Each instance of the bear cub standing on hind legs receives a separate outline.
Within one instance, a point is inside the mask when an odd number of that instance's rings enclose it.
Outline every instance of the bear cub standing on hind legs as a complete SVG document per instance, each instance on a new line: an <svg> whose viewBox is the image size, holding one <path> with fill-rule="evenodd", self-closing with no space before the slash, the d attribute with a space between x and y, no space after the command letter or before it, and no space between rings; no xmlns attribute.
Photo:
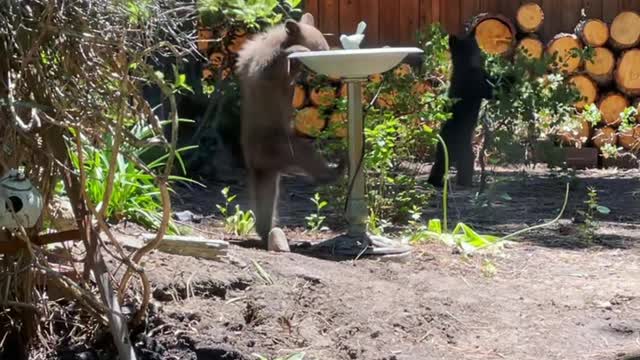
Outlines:
<svg viewBox="0 0 640 360"><path fill-rule="evenodd" d="M491 99L493 95L493 89L483 68L481 51L477 43L474 32L463 38L459 38L452 34L448 37L452 62L452 73L449 91L449 98L457 99L452 108L452 117L443 126L440 133L448 149L450 164L455 164L457 171L457 184L461 186L471 186L474 168L474 155L472 147L472 137L477 124L482 99ZM428 182L437 187L442 187L445 169L444 158L444 148L438 142L435 162L431 170Z"/></svg>
<svg viewBox="0 0 640 360"><path fill-rule="evenodd" d="M314 148L312 144L296 136L292 126L293 108L291 104L294 90L293 81L301 69L301 63L289 63L288 54L301 51L318 51L329 50L329 46L323 35L314 25L313 15L307 13L302 16L299 22L287 19L283 24L273 27L249 40L238 54L237 71L240 81L242 105L241 110L241 143L248 173L251 199L256 221L255 229L266 246L273 222L274 214L277 204L280 174L293 168L300 169L314 180L316 184L324 184L336 181L343 173L346 162L344 158L336 168L331 168Z"/></svg>

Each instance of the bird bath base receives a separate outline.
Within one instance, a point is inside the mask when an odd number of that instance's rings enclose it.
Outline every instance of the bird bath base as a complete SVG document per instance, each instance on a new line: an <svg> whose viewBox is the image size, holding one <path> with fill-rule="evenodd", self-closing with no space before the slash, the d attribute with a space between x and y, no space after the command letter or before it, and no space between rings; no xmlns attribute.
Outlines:
<svg viewBox="0 0 640 360"><path fill-rule="evenodd" d="M330 255L352 257L373 256L383 259L406 259L411 252L411 247L407 245L402 245L388 238L371 235L366 232L366 227L368 212L365 191L365 177L361 161L363 157L364 143L364 124L361 86L370 74L388 71L402 61L410 53L422 53L422 49L414 48L379 48L377 49L363 49L308 52L301 52L288 55L291 59L295 58L299 60L315 72L340 78L347 83L348 119L349 182L350 186L346 216L349 226L347 234L328 240L313 247L313 250L319 250Z"/></svg>
<svg viewBox="0 0 640 360"><path fill-rule="evenodd" d="M404 261L408 259L411 253L411 246L401 244L385 237L373 235L367 233L361 234L348 234L348 233L322 242L313 246L311 251L317 253L324 254L335 257L346 257L350 258L371 257L375 257L381 260Z"/></svg>

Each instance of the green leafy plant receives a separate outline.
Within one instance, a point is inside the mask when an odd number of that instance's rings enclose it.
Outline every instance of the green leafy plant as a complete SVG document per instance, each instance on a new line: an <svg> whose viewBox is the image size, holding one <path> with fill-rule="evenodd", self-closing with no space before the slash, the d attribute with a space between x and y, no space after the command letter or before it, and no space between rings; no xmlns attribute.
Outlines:
<svg viewBox="0 0 640 360"><path fill-rule="evenodd" d="M259 29L263 27L280 23L284 17L293 17L301 13L299 6L302 0L198 0L198 7L199 11L205 23L214 23L224 21L235 23L239 23L251 29Z"/></svg>
<svg viewBox="0 0 640 360"><path fill-rule="evenodd" d="M237 195L230 195L229 191L230 191L229 187L224 187L221 192L225 200L224 205L216 204L216 206L220 212L224 220L224 227L226 232L232 233L238 236L245 236L251 233L255 226L255 218L254 214L251 210L247 211L242 211L237 203L235 206L235 210L232 215L229 211L229 205L235 200Z"/></svg>
<svg viewBox="0 0 640 360"><path fill-rule="evenodd" d="M602 122L602 115L598 107L593 103L586 105L582 113L582 119L583 119L589 123L592 127L594 127L598 125Z"/></svg>
<svg viewBox="0 0 640 360"><path fill-rule="evenodd" d="M305 217L307 221L307 225L310 231L317 231L321 229L322 225L326 218L325 216L321 216L320 212L324 207L328 205L328 201L321 200L319 193L315 193L313 198L310 199L316 207L316 212Z"/></svg>
<svg viewBox="0 0 640 360"><path fill-rule="evenodd" d="M621 119L621 123L619 127L619 132L625 132L633 129L636 124L636 117L638 114L637 108L632 106L631 106L624 109L620 114Z"/></svg>
<svg viewBox="0 0 640 360"><path fill-rule="evenodd" d="M409 239L411 243L415 243L430 240L437 240L459 249L465 256L479 250L502 245L508 239L532 230L548 226L558 221L564 212L568 201L569 187L567 183L564 202L559 215L553 220L547 223L527 228L502 237L480 234L468 225L460 222L455 227L451 233L448 232L448 226L447 203L448 203L449 163L448 150L446 144L440 135L436 136L444 148L445 160L445 168L442 205L443 213L441 223L439 218L430 220L426 229L421 228L419 232Z"/></svg>
<svg viewBox="0 0 640 360"><path fill-rule="evenodd" d="M587 200L583 201L586 206L585 210L579 210L576 212L584 218L584 221L579 228L582 234L583 239L588 243L592 243L595 237L596 232L599 226L599 223L596 217L598 214L602 215L606 215L610 214L610 209L599 204L597 189L593 187L587 187Z"/></svg>
<svg viewBox="0 0 640 360"><path fill-rule="evenodd" d="M512 61L499 56L487 55L485 59L485 68L494 85L494 99L486 102L483 108L484 142L482 153L492 151L495 157L500 157L503 152L491 139L492 134L502 130L503 143L508 140L517 144L524 149L523 155L515 158L523 158L528 162L535 162L534 147L539 138L554 133L557 127L568 117L575 115L576 111L574 104L581 99L580 93L570 82L568 77L562 73L547 73L549 69L556 59L555 55L544 54L540 59L532 58L518 54ZM499 146L503 147L502 142Z"/></svg>
<svg viewBox="0 0 640 360"><path fill-rule="evenodd" d="M367 219L367 231L375 235L380 236L384 234L386 228L392 225L386 220L378 217L373 210L370 209L370 213Z"/></svg>
<svg viewBox="0 0 640 360"><path fill-rule="evenodd" d="M103 148L98 148L92 145L92 141L82 134L81 141L84 168L87 176L86 189L87 195L99 210L106 206L104 213L109 221L117 222L127 219L152 229L157 229L162 218L158 187L154 182L154 176L139 167L135 162L130 160L130 156L140 158L146 152L152 149L152 145L137 148L132 146L123 145L116 155L114 178L112 182L113 186L109 203L103 205L104 194L106 189L105 185L108 181L109 168L115 142L114 135L106 133L102 139L104 144ZM131 133L140 141L152 139L153 132L150 125L139 122L130 127ZM73 166L78 170L80 165L77 146L69 142L68 147ZM163 167L169 154L165 154L146 164L146 168L152 170ZM172 175L169 180L181 182L190 182L204 187L204 185L182 176ZM172 221L169 225L169 231L174 234L181 233ZM194 145L177 150L178 154L195 148ZM75 129L69 129L72 135L76 135ZM181 160L180 155L176 159ZM183 166L182 171L186 172Z"/></svg>
<svg viewBox="0 0 640 360"><path fill-rule="evenodd" d="M604 144L600 149L600 150L604 159L609 159L613 158L614 159L618 157L619 153L622 149L621 147L617 147L616 145L612 144Z"/></svg>

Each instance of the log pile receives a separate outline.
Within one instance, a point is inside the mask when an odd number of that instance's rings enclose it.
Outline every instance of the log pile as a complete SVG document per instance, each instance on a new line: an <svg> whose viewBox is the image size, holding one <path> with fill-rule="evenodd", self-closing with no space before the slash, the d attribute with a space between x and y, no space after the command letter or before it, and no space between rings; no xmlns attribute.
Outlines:
<svg viewBox="0 0 640 360"><path fill-rule="evenodd" d="M496 55L512 56L516 51L528 57L541 58L545 53L551 55L555 54L556 60L550 71L562 72L570 76L570 81L584 97L574 105L579 115L588 104L596 104L602 116L602 121L594 127L585 122L572 131L557 134L561 143L600 148L606 145L618 146L635 153L640 152L640 120L622 127L622 112L629 107L640 105L640 14L633 11L622 11L609 23L597 18L582 18L576 25L572 33L563 33L557 34L544 43L539 32L545 20L544 10L537 3L529 2L520 6L513 20L501 15L483 13L472 18L467 25L467 31L473 30L479 45L484 52ZM582 57L574 55L581 52L591 54L591 59L582 61Z"/></svg>

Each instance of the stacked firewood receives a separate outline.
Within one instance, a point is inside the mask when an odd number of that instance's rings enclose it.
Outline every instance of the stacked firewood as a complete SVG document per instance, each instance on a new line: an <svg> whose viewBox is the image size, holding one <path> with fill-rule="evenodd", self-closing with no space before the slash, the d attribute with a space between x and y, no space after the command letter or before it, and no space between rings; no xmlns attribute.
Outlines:
<svg viewBox="0 0 640 360"><path fill-rule="evenodd" d="M616 16L611 23L595 18L584 18L579 21L573 33L560 33L556 35L545 44L539 34L545 18L543 10L537 3L524 3L518 10L514 20L499 14L481 14L474 17L469 24L474 29L480 47L486 52L492 54L509 56L519 49L526 49L525 55L540 58L545 54L556 54L557 60L552 71L562 71L570 76L570 80L584 97L574 105L581 112L588 104L596 104L602 116L602 120L595 128L585 121L580 129L572 133L562 133L560 139L565 143L579 143L584 146L593 146L600 149L606 145L619 146L627 150L637 152L640 148L640 115L631 129L627 126L621 129L622 114L625 109L632 106L637 108L640 101L640 14L633 11L623 11ZM589 48L590 61L575 55Z"/></svg>

